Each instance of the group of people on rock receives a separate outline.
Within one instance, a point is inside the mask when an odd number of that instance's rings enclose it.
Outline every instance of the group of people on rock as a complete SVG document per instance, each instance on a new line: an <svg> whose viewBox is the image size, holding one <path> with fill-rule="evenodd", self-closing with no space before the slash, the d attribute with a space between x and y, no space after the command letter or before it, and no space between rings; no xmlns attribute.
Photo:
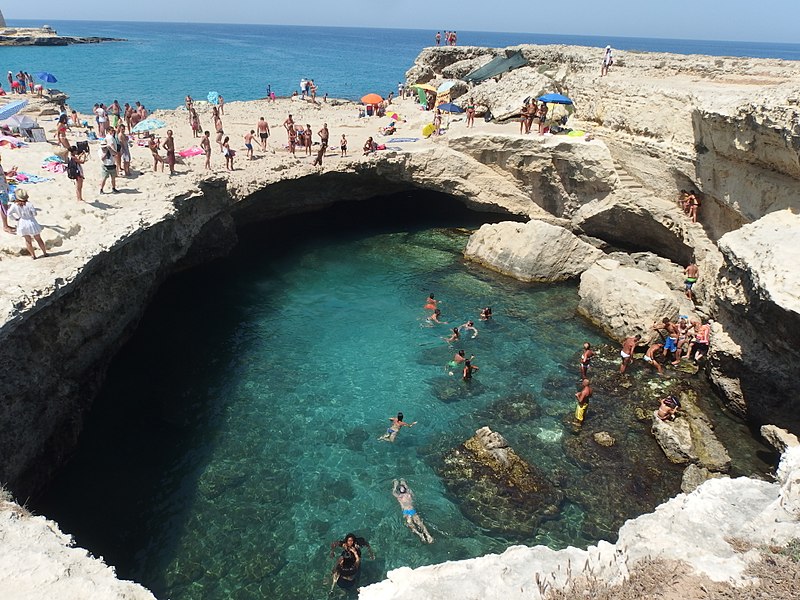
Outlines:
<svg viewBox="0 0 800 600"><path fill-rule="evenodd" d="M520 124L520 134L529 134L535 119L538 124L538 132L541 136L545 132L548 108L546 103L533 101L534 102L524 102L520 110L519 122Z"/></svg>
<svg viewBox="0 0 800 600"><path fill-rule="evenodd" d="M692 222L697 222L698 212L700 205L700 201L698 192L694 190L689 191L682 189L679 194L678 203L686 215L689 216Z"/></svg>
<svg viewBox="0 0 800 600"><path fill-rule="evenodd" d="M8 70L7 77L10 93L15 94L25 94L29 93L41 96L43 93L43 85L35 82L32 74L21 70L14 74ZM0 85L0 95L6 95L5 91Z"/></svg>
<svg viewBox="0 0 800 600"><path fill-rule="evenodd" d="M441 46L443 41L445 46L457 46L457 33L454 31L445 31L443 36L440 30L436 32L435 38L436 46Z"/></svg>

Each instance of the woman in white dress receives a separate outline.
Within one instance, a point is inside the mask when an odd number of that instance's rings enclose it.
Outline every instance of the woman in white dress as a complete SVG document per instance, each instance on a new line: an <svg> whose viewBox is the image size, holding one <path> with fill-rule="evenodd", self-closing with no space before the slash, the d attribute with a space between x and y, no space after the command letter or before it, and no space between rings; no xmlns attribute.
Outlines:
<svg viewBox="0 0 800 600"><path fill-rule="evenodd" d="M36 259L32 238L34 238L42 251L43 256L48 257L45 245L40 234L43 229L36 219L36 210L34 206L28 202L28 193L23 189L18 189L15 194L15 203L8 208L8 216L17 220L16 234L25 237L26 245L29 253L34 260Z"/></svg>

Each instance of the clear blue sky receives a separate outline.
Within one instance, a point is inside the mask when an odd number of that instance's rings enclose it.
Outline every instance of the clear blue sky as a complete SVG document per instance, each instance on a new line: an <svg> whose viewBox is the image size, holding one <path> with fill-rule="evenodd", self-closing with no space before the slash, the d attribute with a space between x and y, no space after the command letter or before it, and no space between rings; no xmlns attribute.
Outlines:
<svg viewBox="0 0 800 600"><path fill-rule="evenodd" d="M296 0L235 0L226 2L218 0L131 0L123 2L102 2L98 0L73 0L61 3L47 3L28 0L4 0L0 6L7 19L78 20L109 20L250 23L381 27L541 33L750 41L800 42L800 0L773 0L764 4L749 0L567 0L537 2L530 0L470 0L419 2L404 0Z"/></svg>

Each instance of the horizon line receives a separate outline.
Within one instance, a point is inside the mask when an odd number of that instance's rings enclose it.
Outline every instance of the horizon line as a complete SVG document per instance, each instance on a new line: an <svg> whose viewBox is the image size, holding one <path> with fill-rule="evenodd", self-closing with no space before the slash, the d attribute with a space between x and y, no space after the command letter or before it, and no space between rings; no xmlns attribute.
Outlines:
<svg viewBox="0 0 800 600"><path fill-rule="evenodd" d="M154 21L129 19L107 20L72 19L56 19L51 22L97 23L177 24L190 25L223 25L248 26L297 27L311 27L327 29L360 29L414 31L438 31L430 28L394 27L382 27L359 25L350 26L342 25L320 25L298 24L265 23L211 22L200 21L192 22L177 20ZM462 32L541 36L584 37L601 39L606 38L612 38L634 40L653 40L674 41L739 43L759 45L764 44L769 46L784 45L800 47L800 43L784 41L764 41L711 38L706 39L673 37L649 36L644 37L636 36L610 34L605 36L594 34L564 33L551 33L520 31L481 30L461 29ZM16 18L5 16L7 27L9 21L38 21L38 19L24 18ZM531 45L549 45L547 44L537 44L532 42ZM41 21L44 26L48 21Z"/></svg>

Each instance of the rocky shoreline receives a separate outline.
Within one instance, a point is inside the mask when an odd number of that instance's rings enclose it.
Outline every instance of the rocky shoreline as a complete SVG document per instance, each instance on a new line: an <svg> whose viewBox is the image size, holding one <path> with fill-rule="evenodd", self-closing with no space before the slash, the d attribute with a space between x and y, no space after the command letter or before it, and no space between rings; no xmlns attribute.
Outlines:
<svg viewBox="0 0 800 600"><path fill-rule="evenodd" d="M37 186L37 194L68 226L46 231L47 243L60 254L43 266L3 248L0 257L10 282L0 292L0 361L19 366L0 381L0 456L0 478L21 498L38 489L71 453L111 357L127 339L158 287L173 272L225 254L236 244L238 225L315 210L342 200L364 199L396 191L425 188L455 196L472 208L528 220L482 227L468 243L467 257L526 282L580 278L581 312L616 340L647 330L656 319L684 314L714 319L707 373L731 409L753 422L800 430L800 417L791 407L794 366L800 359L800 283L793 259L799 230L800 65L783 61L621 53L610 77L600 79L595 48L523 46L528 65L468 91L482 110L510 119L525 97L555 90L575 98L579 110L572 126L593 132L594 139L518 135L516 124L482 124L472 131L455 122L445 136L372 155L331 162L324 172L310 172L307 164L280 155L228 174L195 172L165 183L149 172L140 177L137 202L112 205L115 210L63 209L66 181ZM585 551L513 547L502 555L390 573L388 581L362 591L363 598L391 598L414 592L464 595L465 571L473 571L472 586L486 597L537 597L534 573L564 582L565 564L587 564L610 581L623 581L630 563L679 547L686 562L713 578L740 578L746 562L722 543L726 534L780 542L799 536L796 500L800 459L793 445L785 451L778 483L718 477L622 527L616 546L602 543ZM456 48L424 49L408 76L411 84L461 76L492 57L519 49ZM701 223L691 223L673 201L680 187L694 187L703 193ZM231 103L225 108L248 119L262 111L299 111L289 100L276 103ZM682 294L682 267L693 258L701 268L694 306ZM408 118L408 135L430 118L405 100L397 105ZM303 107L312 118L333 121L351 107ZM708 542L700 546L695 529L709 511L721 517L703 524ZM180 111L158 112L177 129L186 118ZM723 459L700 465L711 473L725 471ZM738 511L741 497L748 498L745 520ZM495 567L505 574L499 585Z"/></svg>
<svg viewBox="0 0 800 600"><path fill-rule="evenodd" d="M47 26L39 28L23 28L0 25L0 46L60 46L128 41L124 39L95 36L66 36L60 35L54 30Z"/></svg>

